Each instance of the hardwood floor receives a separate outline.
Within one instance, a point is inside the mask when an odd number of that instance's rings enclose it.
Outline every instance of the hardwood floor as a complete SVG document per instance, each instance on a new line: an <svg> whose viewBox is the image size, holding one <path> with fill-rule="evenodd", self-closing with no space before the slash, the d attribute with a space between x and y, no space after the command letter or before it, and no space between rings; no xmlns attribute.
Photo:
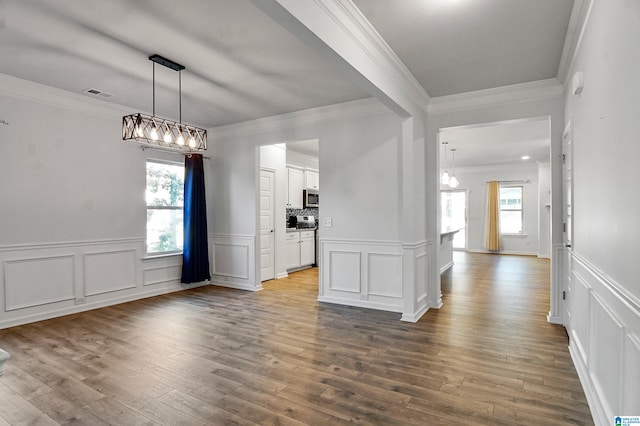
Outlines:
<svg viewBox="0 0 640 426"><path fill-rule="evenodd" d="M549 300L549 262L538 258L455 253L455 267L443 275L444 308L430 311L416 324L399 322L399 314L317 303L317 269L303 271L281 280L266 282L264 292L252 293L210 286L138 301L0 331L0 346L12 355L0 380L0 426L23 424L150 425L161 424L204 425L272 424L276 425L327 424L414 425L449 424L480 425L540 425L593 424L584 395L569 356L564 328L546 323Z"/></svg>

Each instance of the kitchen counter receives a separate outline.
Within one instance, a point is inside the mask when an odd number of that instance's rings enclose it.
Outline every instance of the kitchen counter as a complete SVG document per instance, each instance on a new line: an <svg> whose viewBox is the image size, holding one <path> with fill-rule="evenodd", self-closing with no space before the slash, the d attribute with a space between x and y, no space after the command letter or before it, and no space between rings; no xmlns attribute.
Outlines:
<svg viewBox="0 0 640 426"><path fill-rule="evenodd" d="M288 233L292 232L305 231L314 231L318 228L316 227L312 227L314 228L286 228L286 232Z"/></svg>
<svg viewBox="0 0 640 426"><path fill-rule="evenodd" d="M440 264L440 272L443 273L444 272L453 266L453 239L455 234L461 230L459 229L446 229L441 232L440 237L440 252L439 256Z"/></svg>

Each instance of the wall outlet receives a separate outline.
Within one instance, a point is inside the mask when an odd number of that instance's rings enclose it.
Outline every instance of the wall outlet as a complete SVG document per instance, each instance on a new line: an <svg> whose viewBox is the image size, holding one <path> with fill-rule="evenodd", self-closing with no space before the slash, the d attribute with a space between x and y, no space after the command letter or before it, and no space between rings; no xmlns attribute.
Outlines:
<svg viewBox="0 0 640 426"><path fill-rule="evenodd" d="M226 282L230 281L230 277L228 276L224 276L224 281L226 281Z"/></svg>
<svg viewBox="0 0 640 426"><path fill-rule="evenodd" d="M79 297L75 299L75 304L77 305L86 303L85 302L85 298L83 297Z"/></svg>
<svg viewBox="0 0 640 426"><path fill-rule="evenodd" d="M332 218L325 218L324 222L324 226L327 227L332 227Z"/></svg>

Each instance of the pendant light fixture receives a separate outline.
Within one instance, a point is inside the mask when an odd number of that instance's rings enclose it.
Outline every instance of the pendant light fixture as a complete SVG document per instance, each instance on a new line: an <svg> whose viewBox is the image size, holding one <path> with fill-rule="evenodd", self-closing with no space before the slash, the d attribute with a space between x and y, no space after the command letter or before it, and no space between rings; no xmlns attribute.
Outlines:
<svg viewBox="0 0 640 426"><path fill-rule="evenodd" d="M132 140L139 143L165 148L191 152L207 150L207 130L182 123L181 80L181 72L186 67L159 55L155 54L148 57L153 63L153 115L138 113L131 114L123 117L122 128L122 140ZM161 118L155 115L155 63L157 63L178 72L179 84L179 122Z"/></svg>
<svg viewBox="0 0 640 426"><path fill-rule="evenodd" d="M450 142L445 141L441 143L443 144L444 157L444 170L441 175L440 177L440 181L441 185L448 185L450 181L450 176L447 169L447 146Z"/></svg>
<svg viewBox="0 0 640 426"><path fill-rule="evenodd" d="M456 177L455 174L455 153L456 149L454 147L452 150L451 148L452 156L452 174L449 181L449 185L451 188L455 188L459 186L459 182Z"/></svg>

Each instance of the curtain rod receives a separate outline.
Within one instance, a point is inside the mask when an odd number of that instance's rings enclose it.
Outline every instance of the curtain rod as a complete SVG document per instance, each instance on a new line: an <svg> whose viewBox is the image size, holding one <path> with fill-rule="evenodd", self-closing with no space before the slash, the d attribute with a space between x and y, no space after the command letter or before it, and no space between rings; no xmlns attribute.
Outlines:
<svg viewBox="0 0 640 426"><path fill-rule="evenodd" d="M194 154L197 154L197 152L184 152L175 150L167 149L159 147L143 145L139 145L139 147L143 152L147 149L173 153L177 153L186 156L190 157ZM203 159L209 160L210 158L211 157L205 156L203 154Z"/></svg>
<svg viewBox="0 0 640 426"><path fill-rule="evenodd" d="M496 182L501 183L505 183L509 184L510 183L515 184L519 183L524 184L530 184L531 182L531 180L499 180ZM494 181L488 181L485 183L489 183Z"/></svg>

